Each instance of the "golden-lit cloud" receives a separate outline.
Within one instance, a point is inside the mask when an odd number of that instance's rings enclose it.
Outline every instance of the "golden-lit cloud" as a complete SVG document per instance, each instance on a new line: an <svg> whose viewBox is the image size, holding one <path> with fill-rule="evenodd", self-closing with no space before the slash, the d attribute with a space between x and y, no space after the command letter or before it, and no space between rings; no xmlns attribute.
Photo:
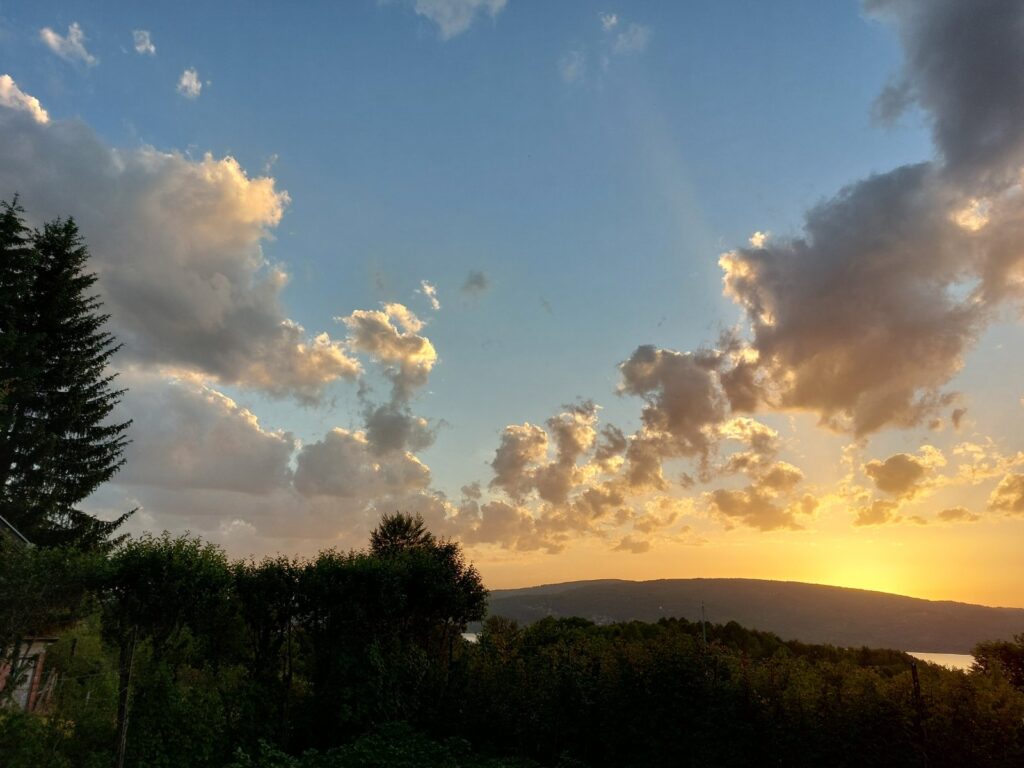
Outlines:
<svg viewBox="0 0 1024 768"><path fill-rule="evenodd" d="M42 106L38 99L22 91L9 74L2 74L0 78L0 106L27 113L38 123L45 124L49 122L49 114Z"/></svg>
<svg viewBox="0 0 1024 768"><path fill-rule="evenodd" d="M1016 515L1024 513L1024 474L1018 473L1010 473L1003 477L988 499L988 505L990 509Z"/></svg>

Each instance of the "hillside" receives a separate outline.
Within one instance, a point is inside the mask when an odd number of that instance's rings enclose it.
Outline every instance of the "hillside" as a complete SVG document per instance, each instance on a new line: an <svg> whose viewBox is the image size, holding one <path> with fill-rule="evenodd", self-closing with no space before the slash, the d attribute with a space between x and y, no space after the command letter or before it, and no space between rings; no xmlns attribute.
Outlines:
<svg viewBox="0 0 1024 768"><path fill-rule="evenodd" d="M581 616L599 623L634 620L655 621L665 616L699 620L703 601L707 621L714 623L735 621L746 627L770 631L788 639L845 646L866 646L930 652L968 653L979 640L1009 638L1024 631L1024 609L991 607L948 601L933 601L872 591L803 583L745 579L677 579L635 582L620 580L583 581L490 592L490 614L508 617L526 624L548 615L558 617Z"/></svg>

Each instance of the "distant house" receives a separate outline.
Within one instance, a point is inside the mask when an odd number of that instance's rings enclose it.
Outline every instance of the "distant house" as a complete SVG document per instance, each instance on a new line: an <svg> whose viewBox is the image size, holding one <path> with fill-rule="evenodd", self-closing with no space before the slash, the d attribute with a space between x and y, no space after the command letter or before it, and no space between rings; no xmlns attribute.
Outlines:
<svg viewBox="0 0 1024 768"><path fill-rule="evenodd" d="M48 682L44 677L46 650L58 639L55 637L41 636L24 638L19 653L13 697L0 696L0 701L9 701L15 706L26 711L34 711L45 702L52 686L52 678ZM0 537L18 547L32 547L31 542L6 519L0 515ZM11 681L11 662L8 652L0 650L0 693L7 693L3 690Z"/></svg>

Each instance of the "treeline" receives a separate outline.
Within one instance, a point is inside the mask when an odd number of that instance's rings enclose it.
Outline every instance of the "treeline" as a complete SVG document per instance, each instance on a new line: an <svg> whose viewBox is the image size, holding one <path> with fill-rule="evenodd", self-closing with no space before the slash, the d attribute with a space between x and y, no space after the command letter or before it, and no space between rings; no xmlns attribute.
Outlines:
<svg viewBox="0 0 1024 768"><path fill-rule="evenodd" d="M545 619L525 628L502 618L488 618L476 644L461 638L465 624L483 617L487 593L457 544L435 539L415 517L386 516L363 552L326 551L309 560L229 561L219 548L192 538L150 537L124 542L110 554L6 546L0 565L0 647L11 649L22 639L57 626L69 627L47 657L54 683L49 705L41 714L0 709L0 766L113 766L121 750L127 766L271 768L578 766L1018 766L1024 763L1024 642L979 645L977 670L968 675L921 663L915 679L911 658L901 652L805 645L731 624L706 626L681 620L599 626L581 619Z"/></svg>

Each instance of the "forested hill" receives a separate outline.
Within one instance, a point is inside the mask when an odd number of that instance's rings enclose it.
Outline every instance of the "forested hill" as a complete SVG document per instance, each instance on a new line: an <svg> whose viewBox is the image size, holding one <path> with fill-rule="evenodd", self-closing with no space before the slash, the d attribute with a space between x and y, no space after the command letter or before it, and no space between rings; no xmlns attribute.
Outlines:
<svg viewBox="0 0 1024 768"><path fill-rule="evenodd" d="M490 615L506 616L525 624L546 616L564 617L579 616L601 623L632 620L655 621L665 616L699 620L703 601L707 621L720 624L735 621L744 626L773 632L786 639L843 646L865 646L929 652L967 653L981 640L1006 639L1024 631L1024 609L991 607L948 601L932 601L879 592L803 583L745 579L678 579L635 582L620 580L584 581L490 592Z"/></svg>

